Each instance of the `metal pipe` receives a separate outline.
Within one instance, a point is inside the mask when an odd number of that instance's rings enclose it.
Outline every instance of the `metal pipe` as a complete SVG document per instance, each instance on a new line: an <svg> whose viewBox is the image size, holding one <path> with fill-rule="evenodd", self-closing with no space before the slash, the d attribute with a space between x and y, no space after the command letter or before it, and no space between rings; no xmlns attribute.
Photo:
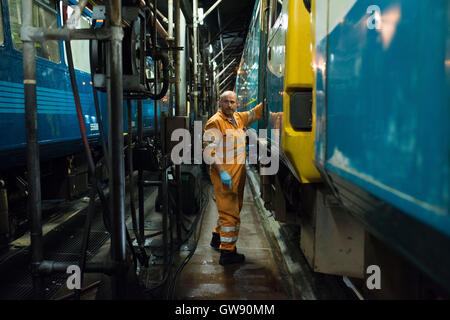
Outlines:
<svg viewBox="0 0 450 320"><path fill-rule="evenodd" d="M151 31L153 31L153 39L152 39L154 43L151 45L153 45L153 49L154 51L157 47L157 22L158 22L156 14L157 8L157 0L153 0L153 10L152 14L153 28L155 28ZM156 95L156 91L155 89L155 93ZM157 83L157 81L154 82ZM156 70L155 73L156 75ZM156 84L155 85L156 87Z"/></svg>
<svg viewBox="0 0 450 320"><path fill-rule="evenodd" d="M141 143L143 142L143 118L142 111L143 113L142 106L142 100L138 100L137 113L138 126L137 130L138 138L138 142Z"/></svg>
<svg viewBox="0 0 450 320"><path fill-rule="evenodd" d="M225 68L221 70L217 76L216 75L215 80L217 79L218 80L221 75L226 71L226 69L234 63L236 59L233 59Z"/></svg>
<svg viewBox="0 0 450 320"><path fill-rule="evenodd" d="M181 244L182 240L181 229L182 203L182 184L181 173L182 175L181 165L176 165L175 168L176 172L177 186L177 196L176 217L176 222L177 244Z"/></svg>
<svg viewBox="0 0 450 320"><path fill-rule="evenodd" d="M103 154L105 167L109 173L110 166L108 162L109 160L105 136L103 128L103 123L99 103L98 98L98 94L97 90L94 85L92 85L93 94L95 110L96 110L97 121L99 129L100 137L102 145ZM91 78L92 84L94 83L94 74L93 59L90 59ZM90 58L92 55L92 49L93 41L89 41L89 50ZM96 24L96 20L93 20L93 24L92 24L91 28L94 29Z"/></svg>
<svg viewBox="0 0 450 320"><path fill-rule="evenodd" d="M223 86L220 90L220 94L221 94L225 91L227 91L225 89L229 86L230 82L231 84L232 82L231 83L229 79L227 83L226 84L226 85Z"/></svg>
<svg viewBox="0 0 450 320"><path fill-rule="evenodd" d="M181 104L181 74L182 70L181 61L181 55L185 52L183 51L176 51L175 72L175 112L176 116L185 116L185 110ZM175 38L177 47L181 47L181 30L180 26L181 22L181 17L180 0L175 0L175 7L174 5L175 13Z"/></svg>
<svg viewBox="0 0 450 320"><path fill-rule="evenodd" d="M220 94L220 89L219 84L218 73L215 69L214 71L213 70L214 74L215 74L213 80L215 82L216 94L216 101L215 110L217 107L217 103L219 102Z"/></svg>
<svg viewBox="0 0 450 320"><path fill-rule="evenodd" d="M168 33L161 24L157 18L156 18L156 29L159 34L160 34L163 39L167 39L168 35ZM153 17L155 17L154 13L152 12L150 12L151 17L150 18L154 20L155 20Z"/></svg>
<svg viewBox="0 0 450 320"><path fill-rule="evenodd" d="M143 185L146 186L160 186L162 185L162 181L158 180L153 181L151 180L145 180L144 182L143 180Z"/></svg>
<svg viewBox="0 0 450 320"><path fill-rule="evenodd" d="M61 40L65 41L72 40L108 40L111 36L112 31L108 28L88 29L80 29L72 30L65 27L56 29L46 29L37 27L29 26L22 26L22 37L23 41L28 41L43 42L49 40Z"/></svg>
<svg viewBox="0 0 450 320"><path fill-rule="evenodd" d="M133 157L133 146L132 123L132 107L131 100L127 100L127 118L128 134L127 132L128 147L127 151L129 172L129 184L130 202L130 206L132 222L132 226L140 251L140 259L144 266L148 267L148 260L144 245L144 234L139 233L137 219L135 204L134 180Z"/></svg>
<svg viewBox="0 0 450 320"><path fill-rule="evenodd" d="M168 40L173 40L173 0L168 0Z"/></svg>
<svg viewBox="0 0 450 320"><path fill-rule="evenodd" d="M216 67L215 70L219 70L222 65L231 57L233 56L233 52L229 53Z"/></svg>
<svg viewBox="0 0 450 320"><path fill-rule="evenodd" d="M168 18L167 18L157 9L156 11L157 13L162 19L165 23L168 23L169 22ZM153 4L149 2L149 6L152 10L153 8Z"/></svg>
<svg viewBox="0 0 450 320"><path fill-rule="evenodd" d="M139 47L140 49L139 53L140 79L140 84L145 85L146 74L145 73L145 67L146 55L145 57L146 49L146 43L147 45L146 36L146 27L145 18L141 17L140 20L140 43Z"/></svg>
<svg viewBox="0 0 450 320"><path fill-rule="evenodd" d="M143 169L140 167L138 170L138 185L139 219L139 233L144 237L145 230L144 225L145 221L144 220L145 215L144 214L144 198L143 173ZM143 118L142 101L138 99L138 138L139 146L142 147L143 145Z"/></svg>
<svg viewBox="0 0 450 320"><path fill-rule="evenodd" d="M220 33L219 38L221 47L222 55L222 61L224 61L224 54L223 50L224 50L223 42L223 38L222 33ZM219 30L221 29L221 25L220 12L218 8L217 13L218 24Z"/></svg>
<svg viewBox="0 0 450 320"><path fill-rule="evenodd" d="M35 50L34 42L23 39L23 62L25 105L26 137L27 142L26 147L29 194L28 200L29 208L29 214L31 222L31 263L34 299L41 299L43 296L42 284L43 280L38 268L43 259L42 226L41 197L40 165L39 160L38 129L36 86L36 73ZM33 25L33 7L32 0L22 0L22 28L26 28Z"/></svg>
<svg viewBox="0 0 450 320"><path fill-rule="evenodd" d="M213 4L204 14L202 18L202 19L199 20L198 23L202 23L203 21L206 17L208 15L220 4L222 0L217 0L216 3Z"/></svg>
<svg viewBox="0 0 450 320"><path fill-rule="evenodd" d="M194 119L198 119L198 62L198 24L197 20L198 16L198 0L193 0L193 21L194 19L193 28L193 73L194 78L192 94L193 96L193 101Z"/></svg>
<svg viewBox="0 0 450 320"><path fill-rule="evenodd" d="M8 208L8 198L6 186L4 180L0 180L0 236L2 239L0 239L1 242L4 239L8 242L7 240L9 237L10 230L10 226ZM2 243L0 242L1 245Z"/></svg>
<svg viewBox="0 0 450 320"><path fill-rule="evenodd" d="M99 273L112 274L120 268L123 268L123 265L119 265L109 261L103 262L86 262L85 268L85 272L90 273ZM59 262L47 260L43 260L39 267L39 272L42 274L49 275L55 273L66 273L68 267L73 265L73 262Z"/></svg>
<svg viewBox="0 0 450 320"><path fill-rule="evenodd" d="M83 284L84 274L86 265L87 251L89 243L89 238L92 218L94 214L95 198L96 194L96 190L95 186L91 186L89 197L89 201L88 210L87 214L85 218L85 222L84 226L80 252L79 265L81 273L80 278L80 283ZM78 289L75 295L79 298L80 293Z"/></svg>
<svg viewBox="0 0 450 320"><path fill-rule="evenodd" d="M80 20L82 12L86 6L89 0L80 0L74 9L72 15L68 18L66 23L70 29L75 29L78 21Z"/></svg>
<svg viewBox="0 0 450 320"><path fill-rule="evenodd" d="M219 87L221 87L233 74L234 76L234 72L232 73L230 73L220 84L219 82Z"/></svg>
<svg viewBox="0 0 450 320"><path fill-rule="evenodd" d="M123 33L121 25L122 15L122 0L111 0L110 4L111 8L111 28L113 32L113 36L110 42L111 89L111 126L110 130L111 152L111 160L110 191L112 231L111 238L111 256L113 263L125 266L126 258L125 208L124 206L125 194L125 176L123 152L124 147L123 132L123 86L122 43ZM114 299L123 299L126 295L126 281L125 274L121 273L115 273L112 279L112 291Z"/></svg>
<svg viewBox="0 0 450 320"><path fill-rule="evenodd" d="M217 55L213 57L210 62L211 63L218 57L222 54L222 52L228 48L237 38L238 40L238 37L236 37L232 39L220 52L216 54Z"/></svg>
<svg viewBox="0 0 450 320"><path fill-rule="evenodd" d="M155 96L154 103L154 134L155 138L156 138L158 131L158 101ZM155 95L156 97L158 90L158 82L159 78L158 71L158 64L156 59L154 62L154 77L155 81L154 85Z"/></svg>
<svg viewBox="0 0 450 320"><path fill-rule="evenodd" d="M168 237L167 232L168 232L167 228L168 224L168 195L169 191L168 184L167 160L165 158L164 163L164 168L161 173L162 175L162 212L163 216L162 218L163 238L164 260L165 272L169 268L168 263Z"/></svg>

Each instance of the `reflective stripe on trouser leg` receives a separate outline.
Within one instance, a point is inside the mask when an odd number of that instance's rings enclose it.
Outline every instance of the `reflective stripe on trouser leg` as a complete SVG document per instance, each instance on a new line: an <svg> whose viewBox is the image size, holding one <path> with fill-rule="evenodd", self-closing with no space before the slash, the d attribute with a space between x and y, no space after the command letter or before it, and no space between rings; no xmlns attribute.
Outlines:
<svg viewBox="0 0 450 320"><path fill-rule="evenodd" d="M236 246L236 242L238 238L239 228L236 226L240 225L239 209L239 205L238 196L236 192L220 192L220 196L216 194L216 201L220 223L219 231L221 239L220 250L234 250Z"/></svg>
<svg viewBox="0 0 450 320"><path fill-rule="evenodd" d="M244 189L242 182L245 182L243 175L245 176L245 165L236 164L231 168L229 173L232 178L233 190L230 190L228 186L223 185L220 178L218 170L211 170L211 180L216 198L216 204L218 211L218 217L220 221L220 226L219 230L220 236L225 241L221 241L220 249L232 251L236 248L236 241L238 236L239 230L237 227L240 223L240 209L242 205L242 200L240 200L241 196L239 191ZM223 227L228 228L233 227L237 230L231 231L226 231L222 230Z"/></svg>

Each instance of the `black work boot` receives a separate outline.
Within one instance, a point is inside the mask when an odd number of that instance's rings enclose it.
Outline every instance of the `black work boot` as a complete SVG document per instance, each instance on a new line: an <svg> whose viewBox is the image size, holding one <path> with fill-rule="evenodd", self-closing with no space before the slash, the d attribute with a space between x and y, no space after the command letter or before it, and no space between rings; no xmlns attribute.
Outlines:
<svg viewBox="0 0 450 320"><path fill-rule="evenodd" d="M215 249L219 249L221 241L220 243L220 234L218 233L213 232L212 234L212 238L210 243L211 247L213 247Z"/></svg>
<svg viewBox="0 0 450 320"><path fill-rule="evenodd" d="M222 266L230 264L241 263L245 261L245 256L242 254L237 253L236 249L232 251L226 250L220 250L221 252L221 254L219 262Z"/></svg>

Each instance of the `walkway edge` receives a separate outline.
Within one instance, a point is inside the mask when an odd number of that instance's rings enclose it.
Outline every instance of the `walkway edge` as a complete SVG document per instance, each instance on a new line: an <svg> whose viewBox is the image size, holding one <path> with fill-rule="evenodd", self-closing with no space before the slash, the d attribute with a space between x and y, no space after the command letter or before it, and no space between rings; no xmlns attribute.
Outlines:
<svg viewBox="0 0 450 320"><path fill-rule="evenodd" d="M266 233L267 237L280 269L283 280L287 283L292 299L313 300L318 300L307 276L305 277L304 267L300 263L293 261L289 253L288 245L286 243L280 231L280 226L279 222L275 220L273 214L264 207L264 203L260 195L260 191L258 179L253 170L247 164L247 174L249 182L256 205L260 214L259 215L263 223L263 227Z"/></svg>

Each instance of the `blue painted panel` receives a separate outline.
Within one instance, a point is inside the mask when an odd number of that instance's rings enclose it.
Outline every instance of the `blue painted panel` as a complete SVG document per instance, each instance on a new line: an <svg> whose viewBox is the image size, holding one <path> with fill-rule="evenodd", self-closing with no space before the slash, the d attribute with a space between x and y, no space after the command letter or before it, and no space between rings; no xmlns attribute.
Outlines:
<svg viewBox="0 0 450 320"><path fill-rule="evenodd" d="M240 112L247 111L255 107L258 103L258 79L260 44L260 21L259 14L255 15L258 9L259 1L256 1L253 11L252 19L250 23L249 34L248 34L244 48L243 56L241 60L240 71L236 78L236 92L238 97L239 108L236 110ZM258 130L258 122L255 122L249 127Z"/></svg>
<svg viewBox="0 0 450 320"><path fill-rule="evenodd" d="M367 28L367 8L374 3L370 0L359 0L328 36L329 53L327 57L328 70L326 148L327 168L409 214L450 236L449 195L449 144L450 128L449 123L450 79L448 46L450 42L448 0L427 1L417 0L380 0L375 2L381 9L381 30ZM323 117L323 97L318 97L318 119ZM316 151L320 153L324 139L319 135Z"/></svg>
<svg viewBox="0 0 450 320"><path fill-rule="evenodd" d="M36 63L38 127L38 137L41 148L41 160L62 156L82 151L81 136L78 123L68 69L64 61L56 63L37 57ZM7 11L7 2L3 1L3 17L5 36L5 42L0 47L0 168L25 164L25 116L24 111L23 80L22 53L14 49L12 44ZM81 71L75 70L87 135L91 141L99 137L99 133L93 97L90 74ZM145 100L143 109L144 131L152 132L154 124L154 105L152 100ZM98 92L103 125L107 136L107 101L105 93ZM133 118L137 124L137 103L133 101ZM127 113L126 104L124 104L124 130L127 130ZM61 57L65 56L60 42ZM163 107L167 107L167 101L161 103Z"/></svg>

